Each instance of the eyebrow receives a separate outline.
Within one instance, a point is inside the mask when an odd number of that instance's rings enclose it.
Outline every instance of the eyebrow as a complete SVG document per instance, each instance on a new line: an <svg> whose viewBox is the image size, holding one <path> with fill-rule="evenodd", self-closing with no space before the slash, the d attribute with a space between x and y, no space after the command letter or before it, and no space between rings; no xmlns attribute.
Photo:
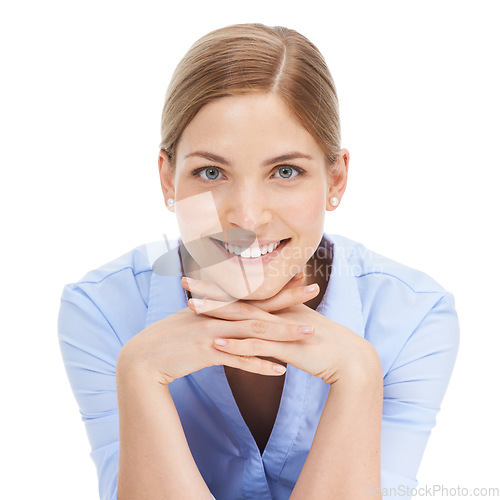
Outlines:
<svg viewBox="0 0 500 500"><path fill-rule="evenodd" d="M289 152L291 153L286 153L273 158L271 158L263 162L262 167L268 166L272 164L295 159L300 158L311 160L314 158L309 155L299 152ZM210 152L204 151L196 151L185 156L185 159L196 156L206 159L210 161L222 164L231 167L233 166L231 162L223 157Z"/></svg>

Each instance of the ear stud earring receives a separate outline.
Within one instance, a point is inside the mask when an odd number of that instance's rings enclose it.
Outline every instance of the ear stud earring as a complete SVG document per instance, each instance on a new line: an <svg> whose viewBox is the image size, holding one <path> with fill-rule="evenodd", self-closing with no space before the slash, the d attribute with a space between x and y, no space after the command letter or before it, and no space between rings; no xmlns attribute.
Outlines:
<svg viewBox="0 0 500 500"><path fill-rule="evenodd" d="M169 198L167 201L167 205L170 207L172 207L174 204L175 203L173 198Z"/></svg>
<svg viewBox="0 0 500 500"><path fill-rule="evenodd" d="M339 202L338 198L336 197L331 197L329 201L330 201L331 205L335 207L338 206Z"/></svg>

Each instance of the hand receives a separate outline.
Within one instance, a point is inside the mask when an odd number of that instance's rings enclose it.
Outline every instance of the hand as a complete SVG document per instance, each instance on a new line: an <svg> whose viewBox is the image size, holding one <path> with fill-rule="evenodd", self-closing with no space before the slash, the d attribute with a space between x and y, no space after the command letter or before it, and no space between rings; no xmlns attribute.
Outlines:
<svg viewBox="0 0 500 500"><path fill-rule="evenodd" d="M225 308L228 304L236 302L243 304L249 304L267 312L282 310L288 307L306 302L317 296L320 290L317 284L306 286L302 286L305 276L303 272L298 272L281 290L281 291L272 297L264 300L250 300L236 299L226 292L215 283L183 277L180 284L193 295L197 295L204 298L191 300L187 303L193 311L206 313L212 311L211 316L227 319L231 319L231 311L235 308L229 309ZM224 308L217 312L214 310ZM242 304L240 307L245 308Z"/></svg>
<svg viewBox="0 0 500 500"><path fill-rule="evenodd" d="M141 371L145 371L162 384L167 384L192 372L214 365L224 365L263 375L282 375L286 368L277 365L282 370L276 371L273 367L275 363L253 356L237 356L214 349L214 338L221 336L245 338L264 338L262 328L265 319L274 321L273 331L283 341L301 340L304 336L299 330L299 325L291 321L275 318L255 306L234 302L233 308L246 308L245 321L227 321L228 317L222 315L219 317L196 314L188 307L150 325L129 340L120 352L117 367L127 370L138 367ZM281 297L274 297L274 304L280 308L287 307L301 301L309 300L316 294L304 294L290 289L297 287L301 280L290 282L283 288Z"/></svg>
<svg viewBox="0 0 500 500"><path fill-rule="evenodd" d="M241 301L225 303L228 297L215 283L201 282L193 282L189 288L192 292L202 295L216 296L218 300L205 299L202 304L197 305L190 301L189 307L198 314L231 320L235 325L249 317L261 318L260 335L244 338L236 334L218 336L227 343L221 346L214 343L214 348L233 355L250 357L261 356L275 358L320 378L331 385L343 377L381 376L380 360L376 349L366 340L342 325L329 319L301 303L317 295L319 288L309 297L305 298L304 287L297 286L302 279L291 281L274 297L261 301ZM284 322L313 326L313 332L301 339L283 338L276 326ZM183 287L189 287L183 278ZM272 315L267 311L276 311Z"/></svg>
<svg viewBox="0 0 500 500"><path fill-rule="evenodd" d="M364 377L382 376L380 360L378 353L371 343L348 328L332 320L303 304L300 304L274 314L276 317L297 323L313 325L315 334L302 343L290 342L277 342L264 341L251 345L243 341L233 340L228 342L224 352L241 355L273 356L306 372L321 379L331 385L341 379L357 379Z"/></svg>

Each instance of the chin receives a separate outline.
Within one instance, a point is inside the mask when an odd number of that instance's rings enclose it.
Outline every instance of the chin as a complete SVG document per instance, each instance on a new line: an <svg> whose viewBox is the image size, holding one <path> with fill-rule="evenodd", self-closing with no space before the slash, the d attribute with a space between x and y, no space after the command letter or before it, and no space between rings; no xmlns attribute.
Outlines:
<svg viewBox="0 0 500 500"><path fill-rule="evenodd" d="M227 293L238 300L263 300L268 299L277 294L284 285L279 286L262 283L258 287L256 282L249 285L248 281L244 281L238 280L238 282L232 281L227 283L217 280L217 284Z"/></svg>
<svg viewBox="0 0 500 500"><path fill-rule="evenodd" d="M265 300L270 298L274 296L277 292L270 292L269 290L265 289L259 289L249 294L247 294L243 297L240 299L245 300Z"/></svg>

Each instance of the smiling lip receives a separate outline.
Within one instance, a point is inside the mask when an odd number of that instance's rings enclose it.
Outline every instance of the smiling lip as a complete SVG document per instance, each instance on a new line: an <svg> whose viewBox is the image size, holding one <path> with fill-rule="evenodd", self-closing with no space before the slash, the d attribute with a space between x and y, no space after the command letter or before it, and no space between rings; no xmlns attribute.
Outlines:
<svg viewBox="0 0 500 500"><path fill-rule="evenodd" d="M263 240L257 239L252 241L244 240L238 240L224 241L212 238L216 241L223 244L224 243L234 246L237 246L244 249L253 247L277 243L283 241L282 239L274 240Z"/></svg>
<svg viewBox="0 0 500 500"><path fill-rule="evenodd" d="M281 251L284 246L290 241L290 237L281 241L279 245L271 252L256 258L245 258L238 255L230 252L224 247L224 243L222 241L211 238L217 246L224 254L229 262L236 262L241 261L250 264L258 264L256 263L266 264L270 261L274 259ZM233 259L234 256L238 259Z"/></svg>

